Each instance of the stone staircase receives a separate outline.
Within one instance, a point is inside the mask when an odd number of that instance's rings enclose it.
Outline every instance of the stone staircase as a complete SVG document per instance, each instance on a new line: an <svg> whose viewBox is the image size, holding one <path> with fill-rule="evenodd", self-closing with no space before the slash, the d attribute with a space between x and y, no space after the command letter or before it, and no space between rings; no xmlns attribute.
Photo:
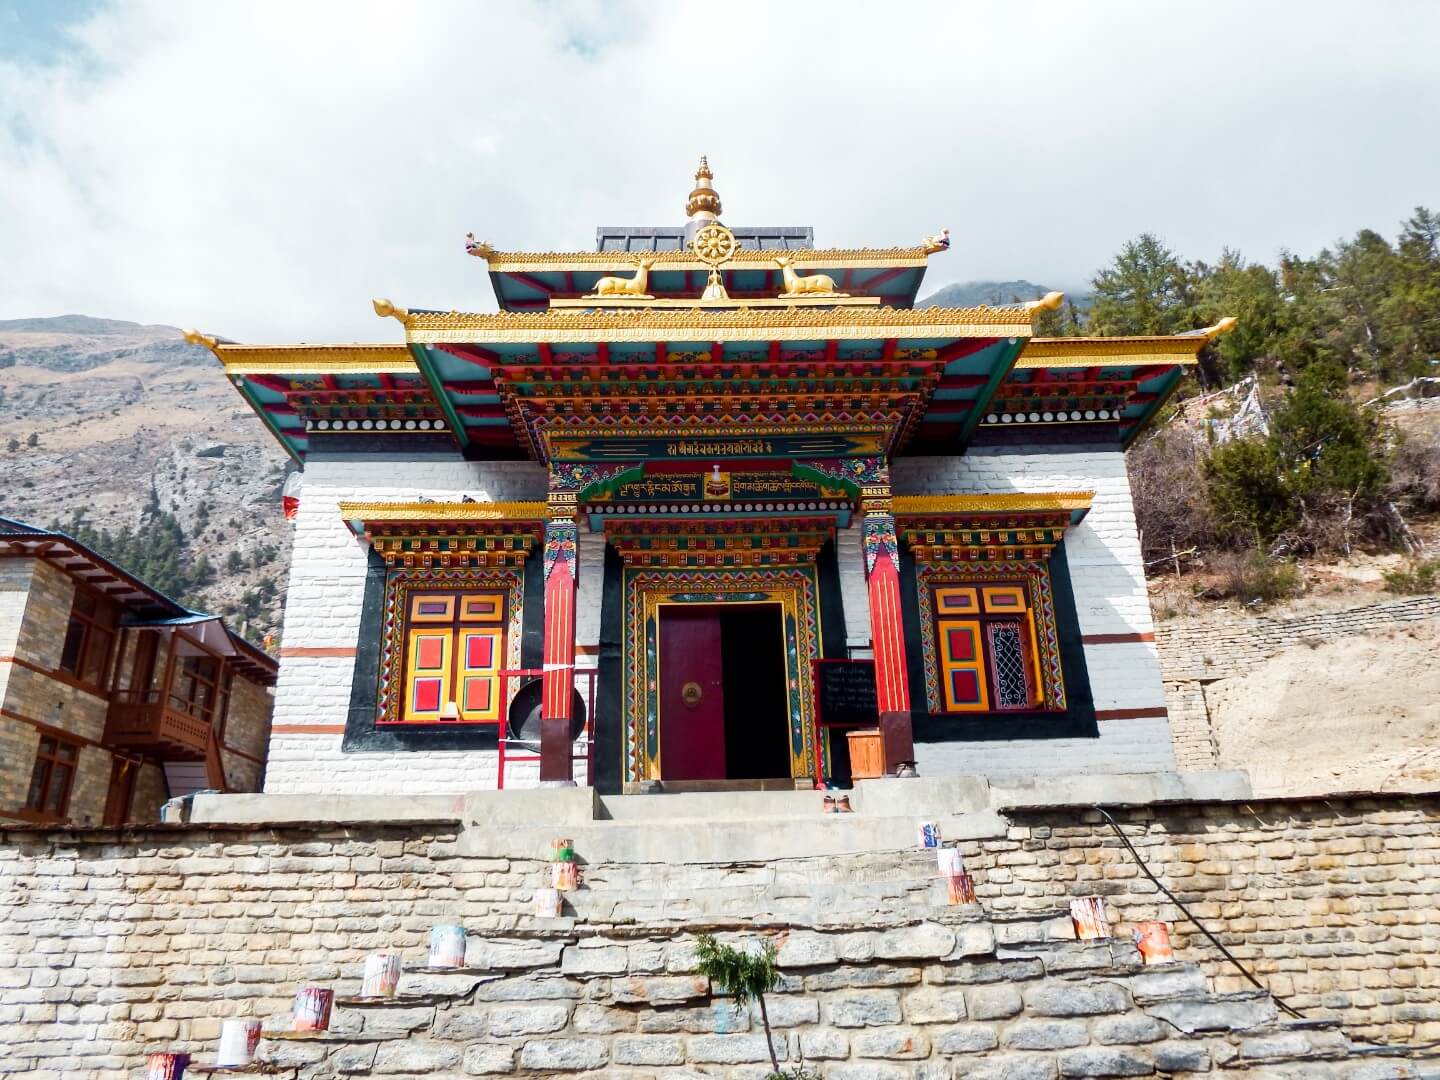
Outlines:
<svg viewBox="0 0 1440 1080"><path fill-rule="evenodd" d="M694 972L694 936L702 930L739 944L768 936L777 944L781 983L767 1001L777 1057L835 1080L1060 1080L1071 1077L1242 1077L1257 1080L1376 1080L1440 1075L1440 1066L1401 1052L1372 1054L1329 1023L1286 1021L1268 994L1210 994L1201 970L1187 963L1145 968L1128 941L1077 942L1066 913L992 918L978 905L947 905L930 850L899 850L841 859L825 856L721 864L591 863L563 918L543 921L512 909L470 933L466 969L454 972L406 971L397 998L382 1003L344 998L359 985L359 964L340 965L332 1031L311 1038L287 1034L288 1015L268 1019L258 1059L280 1075L297 1078L586 1075L621 1080L655 1078L762 1078L770 1068L758 1009L738 1014ZM542 864L532 865L520 890L541 883ZM434 922L446 921L446 904L435 902Z"/></svg>

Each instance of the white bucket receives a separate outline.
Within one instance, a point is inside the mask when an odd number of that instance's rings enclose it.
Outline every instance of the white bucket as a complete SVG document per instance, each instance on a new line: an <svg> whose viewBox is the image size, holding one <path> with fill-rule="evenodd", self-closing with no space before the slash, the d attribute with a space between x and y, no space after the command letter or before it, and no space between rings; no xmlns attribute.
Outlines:
<svg viewBox="0 0 1440 1080"><path fill-rule="evenodd" d="M223 1020L216 1062L216 1066L246 1066L252 1063L261 1035L261 1021L257 1018L240 1018Z"/></svg>

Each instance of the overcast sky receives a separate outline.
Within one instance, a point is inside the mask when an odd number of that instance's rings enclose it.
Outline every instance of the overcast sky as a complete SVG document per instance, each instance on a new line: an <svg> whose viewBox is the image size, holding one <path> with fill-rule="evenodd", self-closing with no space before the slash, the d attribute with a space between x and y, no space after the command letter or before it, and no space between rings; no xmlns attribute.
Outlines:
<svg viewBox="0 0 1440 1080"><path fill-rule="evenodd" d="M820 246L904 246L948 225L954 247L934 259L924 292L950 281L1022 277L1056 287L1079 286L1131 236L1151 230L1188 258L1214 258L1225 243L1265 261L1285 247L1307 253L1367 225L1391 236L1415 204L1440 205L1440 2L906 3L495 3L0 0L0 318L76 313L193 326L245 341L393 340L399 327L372 315L369 298L385 295L406 306L488 310L494 305L481 262L463 254L467 230L506 249L590 249L596 224L681 224L696 158L708 154L730 224L813 224Z"/></svg>

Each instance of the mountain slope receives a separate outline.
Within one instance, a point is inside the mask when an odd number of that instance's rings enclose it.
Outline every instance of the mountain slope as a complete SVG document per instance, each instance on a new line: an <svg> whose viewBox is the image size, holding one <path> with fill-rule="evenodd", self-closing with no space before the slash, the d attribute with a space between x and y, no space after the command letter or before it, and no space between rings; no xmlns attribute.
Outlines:
<svg viewBox="0 0 1440 1080"><path fill-rule="evenodd" d="M79 528L74 517L97 530L141 529L143 510L153 490L159 509L174 514L186 541L177 556L192 563L203 557L216 569L216 580L181 598L194 606L232 616L255 639L278 626L290 535L280 510L279 491L289 460L232 387L210 353L185 344L177 328L69 315L0 323L0 514L41 525Z"/></svg>
<svg viewBox="0 0 1440 1080"><path fill-rule="evenodd" d="M948 284L926 297L917 300L916 307L967 307L985 305L996 306L1041 298L1053 289L1049 286L1036 284L1024 279L1007 281L978 281ZM1090 293L1078 292L1067 292L1067 298L1083 310L1089 305Z"/></svg>

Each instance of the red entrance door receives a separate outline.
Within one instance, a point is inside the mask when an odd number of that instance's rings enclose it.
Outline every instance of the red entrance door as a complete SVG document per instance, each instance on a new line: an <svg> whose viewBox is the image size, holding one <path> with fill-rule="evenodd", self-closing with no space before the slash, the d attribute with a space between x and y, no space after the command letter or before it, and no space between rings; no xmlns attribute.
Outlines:
<svg viewBox="0 0 1440 1080"><path fill-rule="evenodd" d="M718 611L712 607L665 608L661 611L659 664L660 672L659 712L662 780L709 780L726 778L725 740L721 648L721 625Z"/></svg>

